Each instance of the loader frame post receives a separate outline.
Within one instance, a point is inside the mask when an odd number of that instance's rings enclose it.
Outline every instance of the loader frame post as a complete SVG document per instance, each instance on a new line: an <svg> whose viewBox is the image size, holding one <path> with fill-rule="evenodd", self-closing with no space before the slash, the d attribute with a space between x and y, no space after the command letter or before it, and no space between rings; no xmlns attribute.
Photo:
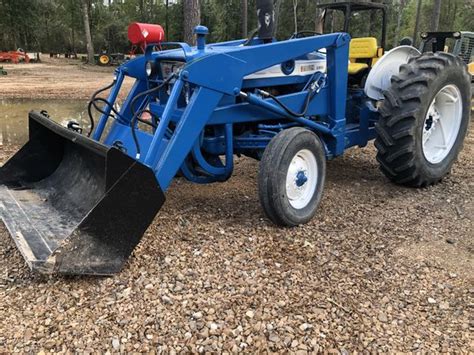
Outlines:
<svg viewBox="0 0 474 355"><path fill-rule="evenodd" d="M183 81L180 77L175 83L172 90L169 98L166 105L162 116L157 129L154 135L149 149L144 162L147 166L153 167L157 165L157 161L159 156L158 153L164 137L168 128L168 126L172 119L173 114L175 110L184 85Z"/></svg>
<svg viewBox="0 0 474 355"><path fill-rule="evenodd" d="M109 105L105 105L104 110L104 114L102 114L100 118L97 126L93 134L93 139L99 142L101 138L111 113L112 107ZM107 101L112 104L115 103L123 83L124 75L122 71L119 68L116 72L115 84L112 88L107 99Z"/></svg>
<svg viewBox="0 0 474 355"><path fill-rule="evenodd" d="M348 70L348 66L345 64L349 55L349 45L340 45L337 47L327 47L328 54L327 58L329 89L329 117L332 123L331 125L335 143L334 152L335 156L343 154L345 147L345 137L346 120L345 116L346 112L346 95L341 94L347 92ZM348 38L344 37L339 37L338 42L348 41Z"/></svg>
<svg viewBox="0 0 474 355"><path fill-rule="evenodd" d="M194 93L168 144L155 169L158 181L162 189L166 190L192 148L223 96L222 93L209 89L200 86ZM163 134L168 125L161 127L161 121L159 127L163 129ZM181 91L177 92L172 92L178 97ZM174 99L173 95L169 99ZM171 117L172 112L168 113Z"/></svg>

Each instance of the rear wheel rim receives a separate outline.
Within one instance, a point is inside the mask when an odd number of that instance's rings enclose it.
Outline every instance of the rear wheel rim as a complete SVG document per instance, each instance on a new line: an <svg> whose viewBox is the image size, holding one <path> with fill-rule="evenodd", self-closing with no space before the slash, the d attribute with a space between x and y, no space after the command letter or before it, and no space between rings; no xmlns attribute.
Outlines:
<svg viewBox="0 0 474 355"><path fill-rule="evenodd" d="M431 103L425 118L422 135L422 147L424 156L427 161L433 164L438 164L444 160L450 153L458 137L462 121L463 107L462 99L460 91L458 87L454 85L447 85L438 92Z"/></svg>
<svg viewBox="0 0 474 355"><path fill-rule="evenodd" d="M318 179L318 167L315 155L308 149L301 150L295 155L290 163L287 173L286 182L286 194L291 206L296 209L302 209L308 206L314 195L316 190Z"/></svg>

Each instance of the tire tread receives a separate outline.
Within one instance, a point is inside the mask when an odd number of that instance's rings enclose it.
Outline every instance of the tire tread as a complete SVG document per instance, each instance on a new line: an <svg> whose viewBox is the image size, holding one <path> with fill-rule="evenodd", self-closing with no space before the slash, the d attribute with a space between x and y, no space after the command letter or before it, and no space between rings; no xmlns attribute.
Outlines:
<svg viewBox="0 0 474 355"><path fill-rule="evenodd" d="M450 169L440 177L426 176L423 171L416 156L415 147L417 130L416 126L423 115L422 98L426 96L442 71L449 67L463 72L463 76L468 80L469 75L463 62L455 56L445 53L433 53L429 52L410 59L408 63L401 66L399 74L392 77L392 85L384 94L384 100L380 108L380 118L376 125L377 136L375 143L380 170L392 181L401 185L417 187L432 185L440 181L448 173ZM458 157L456 153L454 160Z"/></svg>

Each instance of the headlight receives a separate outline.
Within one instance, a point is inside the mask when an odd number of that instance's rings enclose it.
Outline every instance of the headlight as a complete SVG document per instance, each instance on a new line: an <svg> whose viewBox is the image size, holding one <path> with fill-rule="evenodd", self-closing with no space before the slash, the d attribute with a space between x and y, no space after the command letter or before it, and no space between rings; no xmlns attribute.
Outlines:
<svg viewBox="0 0 474 355"><path fill-rule="evenodd" d="M421 38L424 39L426 39L428 37L428 33L424 32L421 33Z"/></svg>
<svg viewBox="0 0 474 355"><path fill-rule="evenodd" d="M454 32L453 36L456 40L457 39L461 37L461 32L457 31L458 32Z"/></svg>
<svg viewBox="0 0 474 355"><path fill-rule="evenodd" d="M150 77L154 72L154 62L152 61L148 61L146 62L146 66L145 68L147 77Z"/></svg>

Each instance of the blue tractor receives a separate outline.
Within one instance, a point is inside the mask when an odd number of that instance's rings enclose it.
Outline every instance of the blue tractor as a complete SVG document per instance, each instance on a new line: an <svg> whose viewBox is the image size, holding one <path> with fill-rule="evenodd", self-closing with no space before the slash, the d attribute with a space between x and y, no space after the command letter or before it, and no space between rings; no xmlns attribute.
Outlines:
<svg viewBox="0 0 474 355"><path fill-rule="evenodd" d="M133 24L133 39L142 36L145 54L117 67L112 84L94 94L89 104L89 111L100 110L101 118L89 127L81 127L73 122L64 127L56 123L44 112L30 112L29 117L29 142L0 168L0 215L27 263L34 271L45 273L109 275L119 271L164 203L166 190L177 175L199 184L227 181L232 175L235 155L243 155L259 160L258 191L263 210L270 220L278 225L290 227L306 223L314 217L322 197L326 171L326 161L341 156L349 147L364 147L374 138L381 170L393 182L408 186L421 187L437 183L448 174L461 149L470 117L470 78L465 64L457 57L444 53L419 53L414 47L402 46L383 54L375 37L352 38L347 32L323 34L300 33L287 40L277 42L273 37L273 8L271 0L257 1L260 28L257 36L248 39L212 44L206 44L207 27L199 26L195 29L197 44L158 42L164 37L158 25ZM135 83L119 110L115 104L125 77L135 78ZM365 6L353 8L345 3L346 14L366 10ZM107 100L98 95L110 89Z"/></svg>

